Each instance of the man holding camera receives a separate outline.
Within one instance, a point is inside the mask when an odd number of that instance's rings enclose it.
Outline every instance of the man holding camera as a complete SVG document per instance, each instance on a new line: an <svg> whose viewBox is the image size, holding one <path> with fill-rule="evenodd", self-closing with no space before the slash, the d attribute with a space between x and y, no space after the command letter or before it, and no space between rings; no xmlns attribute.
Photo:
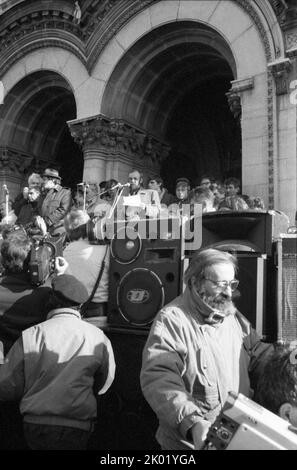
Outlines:
<svg viewBox="0 0 297 470"><path fill-rule="evenodd" d="M229 253L213 249L199 251L194 255L185 274L186 289L183 293L160 311L152 325L144 351L140 380L143 393L159 419L159 426L156 437L163 450L173 450L200 449L203 445L209 428L221 411L230 390L250 397L252 392L250 379L256 380L271 350L271 345L263 343L246 318L237 310L232 301L232 297L238 286L238 282L235 278L237 267L236 258Z"/></svg>
<svg viewBox="0 0 297 470"><path fill-rule="evenodd" d="M43 174L43 187L46 193L41 209L41 214L47 226L48 231L52 237L64 233L64 226L63 221L65 216L70 210L72 203L72 198L70 189L61 186L61 177L56 169L46 168Z"/></svg>
<svg viewBox="0 0 297 470"><path fill-rule="evenodd" d="M30 281L29 270L29 259L32 243L26 232L21 228L8 232L1 245L1 261L4 271L0 279L0 340L4 347L4 353L6 354L23 330L45 319L48 312L48 301L50 296L51 290L49 286L33 287Z"/></svg>

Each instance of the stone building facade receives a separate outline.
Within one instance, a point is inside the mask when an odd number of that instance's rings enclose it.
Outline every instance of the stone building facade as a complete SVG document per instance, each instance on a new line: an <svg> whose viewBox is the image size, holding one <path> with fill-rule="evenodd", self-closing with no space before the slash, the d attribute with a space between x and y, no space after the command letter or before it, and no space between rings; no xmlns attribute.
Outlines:
<svg viewBox="0 0 297 470"><path fill-rule="evenodd" d="M79 2L81 11L78 15L73 0L2 0L0 6L0 186L7 184L12 197L18 193L32 170L40 171L48 164L60 169L65 184L72 185L79 181L98 182L113 177L125 183L130 167L139 168L147 175L161 172L170 190L177 176L189 176L194 185L202 174L211 174L218 178L234 175L241 177L243 193L262 196L267 208L276 208L287 213L293 223L297 204L296 122L297 88L297 7L295 0L86 0Z"/></svg>

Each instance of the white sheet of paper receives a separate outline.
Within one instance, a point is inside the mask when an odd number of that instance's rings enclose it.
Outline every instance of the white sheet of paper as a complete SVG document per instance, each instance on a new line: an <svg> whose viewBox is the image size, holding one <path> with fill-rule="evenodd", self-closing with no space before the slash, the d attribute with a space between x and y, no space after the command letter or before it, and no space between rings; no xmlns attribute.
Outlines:
<svg viewBox="0 0 297 470"><path fill-rule="evenodd" d="M141 200L139 194L131 196L123 197L123 202L124 206L128 206L139 207L141 206Z"/></svg>

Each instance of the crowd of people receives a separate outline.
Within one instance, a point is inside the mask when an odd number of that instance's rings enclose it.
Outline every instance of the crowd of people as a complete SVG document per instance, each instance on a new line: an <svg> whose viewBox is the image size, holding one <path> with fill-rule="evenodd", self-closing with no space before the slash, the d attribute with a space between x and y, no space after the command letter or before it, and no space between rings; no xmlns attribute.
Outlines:
<svg viewBox="0 0 297 470"><path fill-rule="evenodd" d="M104 204L110 209L120 185L118 181L113 179L99 183L81 184L77 185L77 189L73 194L69 188L64 188L61 184L61 178L57 169L47 168L42 176L36 173L31 174L28 179L28 184L14 200L2 200L0 204L0 225L9 224L17 224L27 227L34 224L39 216L36 226L40 228L41 218L45 221L47 231L52 235L61 232L65 215L72 209L84 209L90 216L104 211ZM142 173L137 170L131 170L129 177L129 188L122 196L139 194L141 201L145 205L146 209L139 207L138 211L127 207L125 213L118 212L127 219L134 217L136 212L144 216L155 217L162 213L174 214L176 210L176 205L201 203L203 212L210 212L224 210L265 210L263 201L260 197L243 195L240 191L240 181L234 177L227 178L224 183L211 177L203 176L198 186L192 187L188 178L180 178L176 180L175 194L170 194L164 186L164 181L158 174L147 179L147 188L144 188L144 179Z"/></svg>
<svg viewBox="0 0 297 470"><path fill-rule="evenodd" d="M114 179L98 184L81 184L74 195L61 185L61 178L57 169L47 168L42 175L30 174L28 185L14 201L2 201L0 227L1 233L0 324L0 401L13 400L19 403L27 444L32 449L86 449L97 413L96 396L106 392L114 379L116 365L111 344L103 330L94 326L88 319L95 316L106 320L108 295L109 245L97 235L93 244L90 233L94 219L101 222L113 214L128 221L151 217L176 216L184 204L201 204L203 213L221 210L265 210L261 199L240 194L240 182L235 178L227 179L224 184L207 176L202 177L198 186L192 189L188 178L178 178L174 195L168 193L161 176L150 177L145 188L141 171L130 169L128 184L123 185ZM210 248L195 252L184 275L186 290L157 314L149 332L144 350L140 380L143 394L160 421L156 437L162 450L199 449L203 447L209 428L219 414L230 390L251 397L296 426L297 365L288 362L289 347L264 343L247 320L235 307L232 297L238 288L236 257L229 253ZM51 275L38 285L32 285L30 274L30 254L45 240L59 240L63 241L63 253L55 255ZM286 369L281 365L286 360ZM277 387L272 386L275 379Z"/></svg>

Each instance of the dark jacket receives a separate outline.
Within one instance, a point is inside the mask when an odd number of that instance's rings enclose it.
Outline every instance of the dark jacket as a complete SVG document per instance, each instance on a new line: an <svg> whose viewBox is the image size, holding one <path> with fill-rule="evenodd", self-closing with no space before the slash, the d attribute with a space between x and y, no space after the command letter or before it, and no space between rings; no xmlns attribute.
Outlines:
<svg viewBox="0 0 297 470"><path fill-rule="evenodd" d="M33 222L35 217L36 216L41 214L42 199L40 198L39 198L35 201L31 202L27 201L27 203L22 206L17 219L16 223L25 226Z"/></svg>
<svg viewBox="0 0 297 470"><path fill-rule="evenodd" d="M20 274L8 274L0 277L0 339L4 346L5 355L12 345L18 338L21 334L23 330L45 320L49 309L48 301L52 290L50 287L41 287L35 288L30 284L28 276L20 272Z"/></svg>
<svg viewBox="0 0 297 470"><path fill-rule="evenodd" d="M165 205L168 206L173 203L174 203L176 198L175 197L174 195L170 194L166 188L164 188L164 192L160 199L161 205Z"/></svg>
<svg viewBox="0 0 297 470"><path fill-rule="evenodd" d="M59 185L56 186L56 187L48 191L44 199L41 209L41 214L44 219L46 223L50 233L53 233L56 228L63 226L63 220L65 216L71 209L72 201L71 191L69 188L65 188Z"/></svg>
<svg viewBox="0 0 297 470"><path fill-rule="evenodd" d="M12 204L12 208L16 216L18 216L23 206L27 204L28 200L23 197L23 193L19 193Z"/></svg>

